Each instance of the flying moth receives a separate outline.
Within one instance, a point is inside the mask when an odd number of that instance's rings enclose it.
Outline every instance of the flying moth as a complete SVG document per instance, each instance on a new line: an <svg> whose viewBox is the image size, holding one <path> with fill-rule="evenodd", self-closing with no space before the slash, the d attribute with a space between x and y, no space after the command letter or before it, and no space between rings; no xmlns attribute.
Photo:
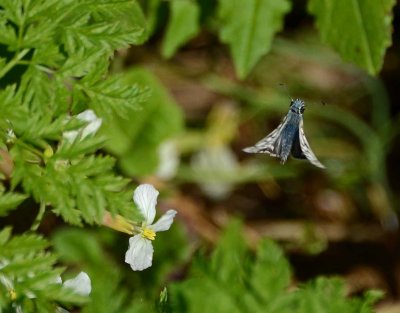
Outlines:
<svg viewBox="0 0 400 313"><path fill-rule="evenodd" d="M253 146L244 149L242 150L248 153L266 153L273 157L279 158L281 163L284 164L290 154L295 158L300 159L306 159L315 166L322 168L326 167L320 163L311 149L304 132L303 123L303 114L305 110L305 104L303 100L299 99L296 99L291 101L289 111L277 128Z"/></svg>

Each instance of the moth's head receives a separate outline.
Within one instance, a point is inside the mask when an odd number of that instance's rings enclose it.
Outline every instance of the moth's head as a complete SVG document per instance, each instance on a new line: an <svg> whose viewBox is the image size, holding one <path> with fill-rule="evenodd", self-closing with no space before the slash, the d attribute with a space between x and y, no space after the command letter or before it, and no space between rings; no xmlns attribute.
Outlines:
<svg viewBox="0 0 400 313"><path fill-rule="evenodd" d="M294 99L296 100L292 100L290 106L290 110L294 113L299 114L303 114L305 109L305 104L303 100L299 99Z"/></svg>

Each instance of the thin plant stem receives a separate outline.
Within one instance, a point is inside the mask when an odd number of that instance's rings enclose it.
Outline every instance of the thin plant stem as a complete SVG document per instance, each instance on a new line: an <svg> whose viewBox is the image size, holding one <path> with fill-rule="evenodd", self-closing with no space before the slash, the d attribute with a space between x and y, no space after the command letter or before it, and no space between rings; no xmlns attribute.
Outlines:
<svg viewBox="0 0 400 313"><path fill-rule="evenodd" d="M28 53L30 49L25 49L23 50L14 56L14 58L3 67L0 71L0 78L4 77L15 65L17 65L20 60Z"/></svg>
<svg viewBox="0 0 400 313"><path fill-rule="evenodd" d="M30 231L36 231L40 225L41 222L43 218L44 212L45 214L45 209L46 207L45 202L41 201L38 214L37 215L30 229L32 230Z"/></svg>

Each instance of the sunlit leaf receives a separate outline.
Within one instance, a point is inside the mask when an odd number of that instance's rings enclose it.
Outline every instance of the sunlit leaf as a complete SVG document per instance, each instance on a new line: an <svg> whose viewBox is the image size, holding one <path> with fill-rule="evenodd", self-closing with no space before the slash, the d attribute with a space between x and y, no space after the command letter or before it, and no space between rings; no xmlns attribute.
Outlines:
<svg viewBox="0 0 400 313"><path fill-rule="evenodd" d="M370 0L310 0L308 8L310 12L316 17L316 24L322 40L331 46L340 54L343 59L351 62L363 68L370 74L375 74L382 68L383 60L386 50L391 44L392 23L393 17L392 9L396 1L394 0L384 0L380 1Z"/></svg>
<svg viewBox="0 0 400 313"><path fill-rule="evenodd" d="M229 45L237 73L240 78L245 78L260 58L270 50L273 38L276 32L282 29L284 16L290 10L290 2L286 0L249 0L245 1L239 0L219 0L219 6L218 13L220 20L220 25L219 34L221 41Z"/></svg>
<svg viewBox="0 0 400 313"><path fill-rule="evenodd" d="M195 1L186 0L170 1L171 14L167 29L167 31L162 44L162 56L169 59L176 51L182 45L197 34L199 30L199 9Z"/></svg>

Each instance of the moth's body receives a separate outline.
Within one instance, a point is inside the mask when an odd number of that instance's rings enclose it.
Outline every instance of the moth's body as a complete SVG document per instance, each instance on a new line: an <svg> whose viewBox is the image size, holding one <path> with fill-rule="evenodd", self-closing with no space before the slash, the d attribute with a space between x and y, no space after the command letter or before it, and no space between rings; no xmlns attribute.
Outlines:
<svg viewBox="0 0 400 313"><path fill-rule="evenodd" d="M277 156L281 159L281 163L285 163L289 156L291 152L295 138L295 137L299 135L298 124L299 126L301 119L302 121L302 116L296 113L289 111L287 118L287 122L282 129L282 133L281 144L279 145L280 151L277 151Z"/></svg>
<svg viewBox="0 0 400 313"><path fill-rule="evenodd" d="M280 159L281 163L285 163L291 153L294 158L307 159L314 165L318 167L325 168L317 159L310 147L305 136L303 128L303 113L305 109L304 103L301 99L291 100L290 108L288 113L278 127L266 137L261 140L253 146L242 150L249 153L266 153L272 156Z"/></svg>

